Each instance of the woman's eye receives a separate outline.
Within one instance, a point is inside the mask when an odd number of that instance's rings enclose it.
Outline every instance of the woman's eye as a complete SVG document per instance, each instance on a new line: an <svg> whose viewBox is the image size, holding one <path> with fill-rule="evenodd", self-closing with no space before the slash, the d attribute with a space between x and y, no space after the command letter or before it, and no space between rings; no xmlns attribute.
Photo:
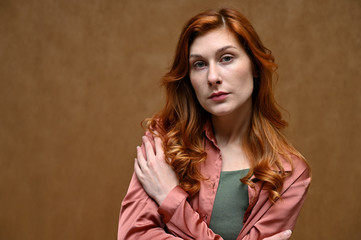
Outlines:
<svg viewBox="0 0 361 240"><path fill-rule="evenodd" d="M198 61L194 63L193 66L195 69L200 69L204 67L205 67L205 63L202 61Z"/></svg>
<svg viewBox="0 0 361 240"><path fill-rule="evenodd" d="M224 63L231 62L233 60L233 56L228 56L230 55L226 56L225 56L221 58L221 62L226 62Z"/></svg>

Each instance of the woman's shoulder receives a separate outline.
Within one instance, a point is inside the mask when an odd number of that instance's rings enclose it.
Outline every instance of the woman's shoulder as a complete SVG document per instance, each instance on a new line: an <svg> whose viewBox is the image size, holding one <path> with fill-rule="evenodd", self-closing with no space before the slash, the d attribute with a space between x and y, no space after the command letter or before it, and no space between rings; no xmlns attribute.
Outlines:
<svg viewBox="0 0 361 240"><path fill-rule="evenodd" d="M295 174L300 174L304 172L310 172L310 167L306 160L301 154L297 155L292 153L288 153L287 156L280 156L281 162L285 171L292 172Z"/></svg>

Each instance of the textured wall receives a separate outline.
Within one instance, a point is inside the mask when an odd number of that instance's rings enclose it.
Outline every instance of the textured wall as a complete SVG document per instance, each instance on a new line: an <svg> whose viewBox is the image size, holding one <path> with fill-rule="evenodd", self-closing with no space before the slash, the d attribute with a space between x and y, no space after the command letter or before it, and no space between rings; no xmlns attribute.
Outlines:
<svg viewBox="0 0 361 240"><path fill-rule="evenodd" d="M186 20L201 10L229 6L237 8L249 18L265 43L273 51L280 66L277 96L280 104L290 112L290 127L286 132L294 144L307 158L313 170L313 182L292 239L344 239L353 240L360 239L361 188L357 184L361 174L360 153L360 117L361 2L357 0L343 0L311 1L294 0L222 1L164 0L148 1L90 0L86 1L56 0L0 0L0 239L38 239L115 239L119 209L132 173L136 146L142 133L139 122L159 109L163 101L158 81L170 64L181 28Z"/></svg>

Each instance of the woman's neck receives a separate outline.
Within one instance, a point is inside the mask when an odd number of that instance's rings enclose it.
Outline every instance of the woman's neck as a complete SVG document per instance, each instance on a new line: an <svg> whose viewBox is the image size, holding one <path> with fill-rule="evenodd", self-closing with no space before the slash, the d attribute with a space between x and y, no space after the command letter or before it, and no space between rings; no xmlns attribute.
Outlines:
<svg viewBox="0 0 361 240"><path fill-rule="evenodd" d="M242 144L242 138L246 135L251 120L252 108L252 104L250 100L250 103L246 104L239 109L225 116L212 116L212 121L214 133L217 140L217 143L220 147L231 144Z"/></svg>

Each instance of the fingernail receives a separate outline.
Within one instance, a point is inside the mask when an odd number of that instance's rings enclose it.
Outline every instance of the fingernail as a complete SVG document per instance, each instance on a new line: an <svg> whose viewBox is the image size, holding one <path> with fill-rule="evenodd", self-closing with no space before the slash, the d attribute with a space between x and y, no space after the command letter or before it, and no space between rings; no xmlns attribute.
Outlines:
<svg viewBox="0 0 361 240"><path fill-rule="evenodd" d="M290 230L286 230L284 233L285 238L286 237L290 237L292 233L292 231Z"/></svg>

